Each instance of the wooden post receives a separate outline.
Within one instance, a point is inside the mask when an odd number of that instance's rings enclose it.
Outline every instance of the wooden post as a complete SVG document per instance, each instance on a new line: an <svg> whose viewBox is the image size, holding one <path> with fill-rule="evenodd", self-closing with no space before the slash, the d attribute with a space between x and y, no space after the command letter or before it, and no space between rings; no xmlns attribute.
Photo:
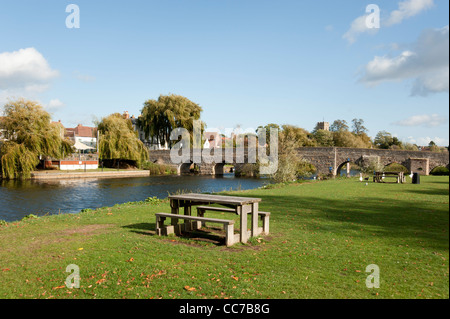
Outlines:
<svg viewBox="0 0 450 319"><path fill-rule="evenodd" d="M267 214L262 217L263 221L263 231L265 235L268 235L269 233L269 226L270 214Z"/></svg>
<svg viewBox="0 0 450 319"><path fill-rule="evenodd" d="M234 226L233 224L229 224L227 225L226 226L226 246L232 246L234 243Z"/></svg>

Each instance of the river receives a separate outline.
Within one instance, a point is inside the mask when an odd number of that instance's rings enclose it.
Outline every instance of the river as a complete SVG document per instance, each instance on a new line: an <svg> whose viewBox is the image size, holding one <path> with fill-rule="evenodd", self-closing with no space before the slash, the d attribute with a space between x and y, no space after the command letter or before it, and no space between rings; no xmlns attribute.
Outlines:
<svg viewBox="0 0 450 319"><path fill-rule="evenodd" d="M269 179L245 178L238 178L231 174L226 174L222 177L193 175L173 176L160 176L129 178L103 179L68 179L39 181L27 180L14 180L10 181L0 180L0 219L9 222L19 220L30 213L40 216L47 214L76 213L85 208L93 209L127 202L142 201L149 197L165 198L169 195L178 191L193 192L217 192L226 190L251 189L257 188L269 183Z"/></svg>

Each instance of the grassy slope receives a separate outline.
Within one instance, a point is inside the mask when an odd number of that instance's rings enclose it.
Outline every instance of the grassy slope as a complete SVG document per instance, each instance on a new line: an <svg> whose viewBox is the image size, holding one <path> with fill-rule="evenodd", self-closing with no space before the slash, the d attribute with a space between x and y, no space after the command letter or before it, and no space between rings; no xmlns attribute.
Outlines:
<svg viewBox="0 0 450 319"><path fill-rule="evenodd" d="M277 188L242 191L237 195L263 198L260 210L271 211L270 235L251 240L248 245L237 244L229 249L212 240L172 237L158 237L154 235L154 212L169 212L169 203L127 204L82 213L43 217L0 226L0 298L443 298L449 298L449 236L449 177L421 177L421 185L405 184L365 184L353 179L294 184ZM380 270L381 288L369 290L364 283L368 275L365 271L368 264L377 264ZM67 289L64 283L69 273L64 271L70 263L80 267L81 285L80 289ZM228 214L212 213L207 216L234 218Z"/></svg>

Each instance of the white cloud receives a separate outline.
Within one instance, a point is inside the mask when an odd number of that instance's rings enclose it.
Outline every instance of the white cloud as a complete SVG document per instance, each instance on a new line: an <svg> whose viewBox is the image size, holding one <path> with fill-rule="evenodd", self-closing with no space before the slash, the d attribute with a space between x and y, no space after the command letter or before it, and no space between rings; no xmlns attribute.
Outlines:
<svg viewBox="0 0 450 319"><path fill-rule="evenodd" d="M436 127L448 122L448 119L437 114L425 114L421 115L415 115L403 120L393 123L394 125L405 126L419 126L432 127Z"/></svg>
<svg viewBox="0 0 450 319"><path fill-rule="evenodd" d="M16 51L0 53L0 89L20 89L36 91L45 89L50 80L58 76L59 72L56 70L51 69L46 59L34 48L27 48Z"/></svg>
<svg viewBox="0 0 450 319"><path fill-rule="evenodd" d="M441 29L431 29L423 31L418 40L411 46L411 50L406 50L397 56L377 56L365 66L364 74L360 79L360 81L370 86L374 86L387 81L401 81L409 79L414 79L411 95L420 95L425 96L430 93L449 92L449 27L447 26Z"/></svg>
<svg viewBox="0 0 450 319"><path fill-rule="evenodd" d="M408 137L408 142L414 144L421 146L428 146L431 141L432 141L437 144L435 145L442 146L448 146L449 144L449 140L448 138L434 137L435 138L427 137L421 137L415 138L411 136Z"/></svg>
<svg viewBox="0 0 450 319"><path fill-rule="evenodd" d="M389 26L400 23L404 20L411 17L415 16L424 11L434 6L434 0L406 0L398 3L398 9L391 12L389 17L384 23L385 26Z"/></svg>
<svg viewBox="0 0 450 319"><path fill-rule="evenodd" d="M388 18L380 21L381 27L388 27L400 23L404 20L413 17L426 10L434 6L434 0L406 0L398 3L398 9L391 12ZM373 34L377 33L379 29L375 28L369 28L366 22L371 13L368 13L355 19L351 24L350 29L342 37L351 44L352 44L356 41L358 36L364 33Z"/></svg>
<svg viewBox="0 0 450 319"><path fill-rule="evenodd" d="M53 99L49 101L49 102L45 107L46 110L50 112L57 111L59 109L60 109L66 105L61 101L58 99Z"/></svg>
<svg viewBox="0 0 450 319"><path fill-rule="evenodd" d="M367 17L368 19L369 14L366 14L355 19L352 23L349 30L343 35L343 38L349 42L351 44L352 44L357 41L356 40L359 35L363 33L367 33L374 34L378 32L378 29L374 28L368 28L366 23Z"/></svg>

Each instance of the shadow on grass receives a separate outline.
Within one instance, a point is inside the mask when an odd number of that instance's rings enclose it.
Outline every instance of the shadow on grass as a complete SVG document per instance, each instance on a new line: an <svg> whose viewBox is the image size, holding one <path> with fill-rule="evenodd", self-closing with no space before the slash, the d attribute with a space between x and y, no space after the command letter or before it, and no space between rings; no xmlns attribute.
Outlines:
<svg viewBox="0 0 450 319"><path fill-rule="evenodd" d="M215 245L224 245L225 243L224 232L219 228L209 227L204 229L204 228L193 231L188 232L184 232L180 237L193 240L196 242L211 243ZM131 232L143 235L150 236L157 236L155 231L156 227L156 223L138 223L124 226L122 228L130 229ZM169 237L163 236L169 238Z"/></svg>
<svg viewBox="0 0 450 319"><path fill-rule="evenodd" d="M430 202L426 202L381 198L361 198L357 200L347 199L327 199L315 197L262 195L262 209L271 211L271 227L277 227L277 223L292 223L304 224L311 227L314 231L328 233L332 232L339 233L351 232L351 236L368 236L368 232L375 233L393 244L404 244L403 240L407 240L409 245L426 246L441 250L448 250L449 244L448 230L449 226L449 213L442 203L437 205ZM367 229L367 232L357 232L360 228ZM441 191L436 191L437 194L442 195ZM285 218L288 212L289 218Z"/></svg>
<svg viewBox="0 0 450 319"><path fill-rule="evenodd" d="M121 227L124 228L131 229L132 232L144 235L148 235L152 236L156 235L155 231L156 225L155 223L139 223L135 224L132 224L124 226Z"/></svg>
<svg viewBox="0 0 450 319"><path fill-rule="evenodd" d="M420 190L409 190L408 192L420 194L433 195L447 195L448 197L449 193L449 190L441 189L424 189Z"/></svg>

